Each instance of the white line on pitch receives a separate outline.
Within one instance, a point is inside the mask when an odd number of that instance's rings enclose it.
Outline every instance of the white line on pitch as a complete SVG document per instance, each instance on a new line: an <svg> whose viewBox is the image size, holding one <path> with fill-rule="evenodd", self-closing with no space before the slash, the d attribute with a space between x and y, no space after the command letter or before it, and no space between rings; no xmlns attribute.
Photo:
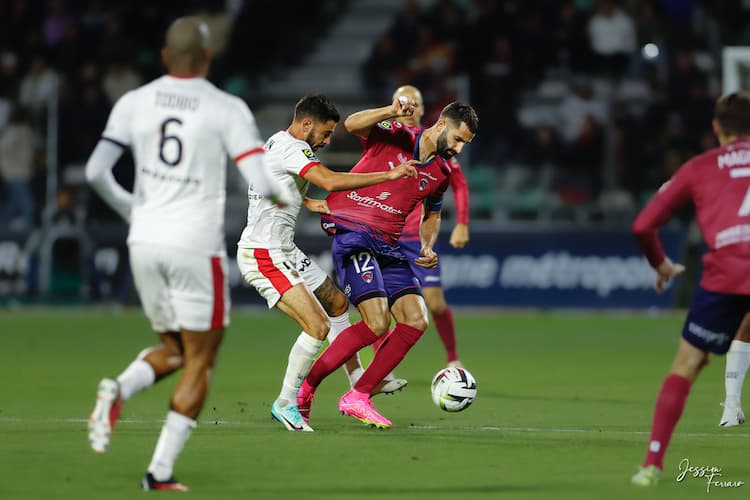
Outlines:
<svg viewBox="0 0 750 500"><path fill-rule="evenodd" d="M545 428L523 427L481 426L452 426L430 425L407 425L406 429L420 430L469 431L504 432L537 433L566 433L640 435L649 435L647 431L639 431L617 430L602 428L591 429L573 428ZM27 423L31 424L50 423L87 423L88 419L80 418L51 418L47 419L39 418L5 417L0 417L0 423ZM678 433L679 436L687 437L736 438L750 438L750 434L729 431L725 433ZM205 425L225 425L236 426L253 425L251 421L235 421L204 419L199 422ZM159 419L132 419L128 418L118 420L118 424L162 424L165 420Z"/></svg>

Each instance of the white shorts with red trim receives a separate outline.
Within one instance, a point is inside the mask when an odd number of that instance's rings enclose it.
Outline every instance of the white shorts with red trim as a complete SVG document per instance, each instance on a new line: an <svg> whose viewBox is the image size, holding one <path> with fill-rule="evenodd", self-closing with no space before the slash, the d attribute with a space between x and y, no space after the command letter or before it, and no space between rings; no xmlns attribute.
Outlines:
<svg viewBox="0 0 750 500"><path fill-rule="evenodd" d="M263 298L267 301L269 309L274 307L284 293L294 286L300 283L305 283L310 290L314 291L322 285L327 277L326 273L302 251L298 247L294 246L290 248L238 248L237 261L241 273L247 283L254 287Z"/></svg>
<svg viewBox="0 0 750 500"><path fill-rule="evenodd" d="M227 280L228 264L226 255L217 254L193 253L171 247L133 243L129 247L131 269L144 311L156 332L188 330L193 331L204 331L229 326L230 297Z"/></svg>

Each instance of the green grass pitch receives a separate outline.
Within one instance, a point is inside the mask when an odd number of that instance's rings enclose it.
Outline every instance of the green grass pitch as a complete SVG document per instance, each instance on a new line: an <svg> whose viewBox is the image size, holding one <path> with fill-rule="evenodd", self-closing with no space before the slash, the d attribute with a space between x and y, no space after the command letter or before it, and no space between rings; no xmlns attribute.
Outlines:
<svg viewBox="0 0 750 500"><path fill-rule="evenodd" d="M270 419L270 405L277 394L289 348L298 331L294 323L276 313L237 311L215 370L212 390L198 426L177 464L175 475L192 488L188 498L223 499L521 499L748 498L750 487L707 489L705 477L676 481L679 460L722 468L722 480L750 482L750 435L747 428L718 429L722 396L724 359L716 357L696 384L667 455L664 479L657 489L645 491L631 487L628 480L643 457L655 397L673 355L682 323L681 313L650 317L633 313L603 314L524 312L457 312L459 352L478 382L478 398L467 411L450 415L432 405L427 384L444 363L443 349L432 326L396 372L411 383L401 394L375 397L375 406L395 423L390 431L375 431L337 413L336 402L347 386L342 372L334 374L319 389L312 413L315 433L290 433ZM154 338L143 315L136 311L117 314L85 309L0 312L0 499L120 499L143 498L137 487L151 456L174 380L168 379L126 403L108 454L99 456L89 450L84 431L100 377L117 374ZM170 492L149 495L177 496Z"/></svg>

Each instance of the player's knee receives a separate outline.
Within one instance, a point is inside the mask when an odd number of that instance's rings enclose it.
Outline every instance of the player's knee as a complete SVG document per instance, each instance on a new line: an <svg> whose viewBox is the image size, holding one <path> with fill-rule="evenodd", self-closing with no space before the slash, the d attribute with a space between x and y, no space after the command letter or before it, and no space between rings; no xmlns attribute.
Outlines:
<svg viewBox="0 0 750 500"><path fill-rule="evenodd" d="M375 335L380 336L384 335L390 328L390 316L379 316L377 317L369 317L364 320L366 324Z"/></svg>
<svg viewBox="0 0 750 500"><path fill-rule="evenodd" d="M349 308L349 303L347 297L342 293L338 293L333 296L330 305L329 315L333 317L337 317L347 313Z"/></svg>
<svg viewBox="0 0 750 500"><path fill-rule="evenodd" d="M444 314L447 308L447 303L443 300L437 300L427 304L431 314L434 315L439 316Z"/></svg>
<svg viewBox="0 0 750 500"><path fill-rule="evenodd" d="M429 324L428 317L424 314L415 312L415 313L409 315L401 322L416 329L421 331L425 331Z"/></svg>
<svg viewBox="0 0 750 500"><path fill-rule="evenodd" d="M313 337L319 340L324 340L326 337L330 329L330 322L328 316L323 315L316 318L315 322L308 327L306 327L306 332Z"/></svg>

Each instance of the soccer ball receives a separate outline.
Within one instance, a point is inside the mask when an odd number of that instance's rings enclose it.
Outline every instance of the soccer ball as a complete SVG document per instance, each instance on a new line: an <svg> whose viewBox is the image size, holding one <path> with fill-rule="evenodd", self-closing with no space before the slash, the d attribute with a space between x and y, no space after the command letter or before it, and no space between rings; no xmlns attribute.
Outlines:
<svg viewBox="0 0 750 500"><path fill-rule="evenodd" d="M469 371L463 368L444 368L435 375L431 383L431 391L433 402L444 411L453 412L459 412L469 407L476 397L477 392L476 385L476 381Z"/></svg>

